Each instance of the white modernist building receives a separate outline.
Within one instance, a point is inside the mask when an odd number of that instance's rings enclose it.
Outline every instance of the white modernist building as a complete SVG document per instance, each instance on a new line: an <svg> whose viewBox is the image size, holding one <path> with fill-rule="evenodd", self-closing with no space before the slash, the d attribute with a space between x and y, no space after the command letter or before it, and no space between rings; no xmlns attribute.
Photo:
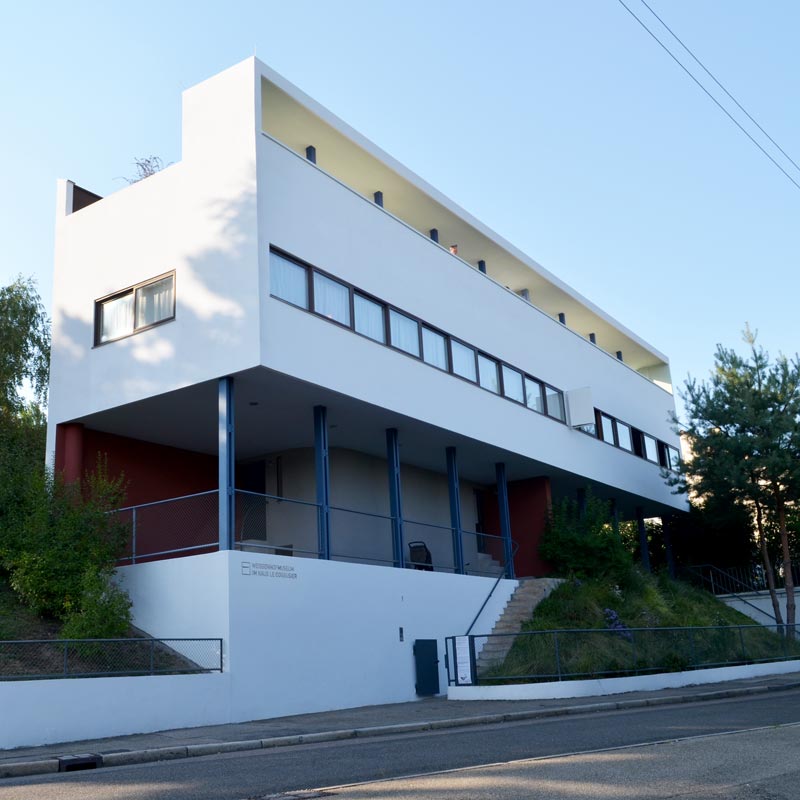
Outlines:
<svg viewBox="0 0 800 800"><path fill-rule="evenodd" d="M136 623L155 636L223 636L230 693L227 714L237 719L414 697L412 642L465 632L499 575L505 575L477 624L489 628L520 577L547 574L536 548L552 498L606 497L616 520L663 516L684 510L662 477L678 457L679 442L668 421L673 408L668 359L257 60L250 59L183 93L183 158L162 171L103 199L65 180L58 190L49 450L67 479L79 479L104 454L112 471L125 471L133 537L122 575L133 596Z"/></svg>

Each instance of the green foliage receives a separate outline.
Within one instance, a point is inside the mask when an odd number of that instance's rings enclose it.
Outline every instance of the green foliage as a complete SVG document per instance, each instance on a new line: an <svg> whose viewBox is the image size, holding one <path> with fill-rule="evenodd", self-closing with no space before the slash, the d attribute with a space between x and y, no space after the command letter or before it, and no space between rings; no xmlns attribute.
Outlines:
<svg viewBox="0 0 800 800"><path fill-rule="evenodd" d="M16 413L26 405L19 392L24 381L29 380L35 397L42 402L46 397L49 375L50 332L49 322L33 281L19 276L10 286L0 287L0 415Z"/></svg>
<svg viewBox="0 0 800 800"><path fill-rule="evenodd" d="M67 639L120 638L127 636L131 621L130 611L131 603L126 593L113 582L113 571L107 568L98 572L91 568L87 568L83 575L81 583L81 593L76 609L71 610L67 616L61 631L61 637Z"/></svg>
<svg viewBox="0 0 800 800"><path fill-rule="evenodd" d="M564 576L572 575L582 579L586 578L607 577L615 581L627 581L632 565L631 558L610 523L610 511L608 503L596 498L587 490L585 506L582 514L576 501L566 498L553 504L540 545L540 553L552 566L557 574Z"/></svg>
<svg viewBox="0 0 800 800"><path fill-rule="evenodd" d="M1 531L3 565L9 573L11 586L35 613L62 620L84 611L82 604L87 597L85 579L87 571L106 577L126 541L127 530L106 512L120 505L124 490L122 478L109 479L104 463L100 461L95 472L86 475L83 494L76 484L65 484L60 478L45 474L29 482L19 506L25 515L15 515L12 526L5 525Z"/></svg>
<svg viewBox="0 0 800 800"><path fill-rule="evenodd" d="M731 609L712 595L683 582L670 580L666 574L646 575L634 569L631 581L624 587L600 580L566 581L538 606L532 619L523 625L523 630L540 632L574 630L579 632L558 634L559 660L555 658L554 635L518 636L503 664L480 675L486 679L508 675L556 677L559 672L593 676L633 674L644 671L679 671L698 664L712 665L727 662L751 662L782 657L786 652L800 656L800 643L785 639L754 623L751 619ZM648 632L640 628L681 628L676 630ZM711 631L686 630L686 628L717 627ZM738 625L753 626L740 631Z"/></svg>

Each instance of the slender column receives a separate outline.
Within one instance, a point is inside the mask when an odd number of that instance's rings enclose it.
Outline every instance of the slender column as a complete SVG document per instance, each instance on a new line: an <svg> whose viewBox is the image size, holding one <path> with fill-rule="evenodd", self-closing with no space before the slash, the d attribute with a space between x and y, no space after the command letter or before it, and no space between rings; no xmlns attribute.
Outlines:
<svg viewBox="0 0 800 800"><path fill-rule="evenodd" d="M647 539L647 534L644 517L644 513L642 507L636 507L636 516L641 556L641 562L644 569L649 572L651 568Z"/></svg>
<svg viewBox="0 0 800 800"><path fill-rule="evenodd" d="M392 519L393 556L395 567L401 568L405 566L404 552L400 462L398 432L396 428L388 428L386 432L387 459L390 505L390 512Z"/></svg>
<svg viewBox="0 0 800 800"><path fill-rule="evenodd" d="M496 464L496 479L501 533L503 541L506 572L506 577L514 579L515 575L514 568L510 518L506 472L505 464L500 462Z"/></svg>
<svg viewBox="0 0 800 800"><path fill-rule="evenodd" d="M314 406L314 415L315 468L316 476L316 499L318 507L318 550L320 559L330 559L330 480L327 411L325 406Z"/></svg>
<svg viewBox="0 0 800 800"><path fill-rule="evenodd" d="M463 550L459 482L456 453L456 447L448 447L446 451L450 507L455 571L460 574L465 573Z"/></svg>
<svg viewBox="0 0 800 800"><path fill-rule="evenodd" d="M234 396L234 381L232 377L219 378L218 389L218 466L219 526L219 550L228 550L233 548L235 489L234 485L235 477Z"/></svg>

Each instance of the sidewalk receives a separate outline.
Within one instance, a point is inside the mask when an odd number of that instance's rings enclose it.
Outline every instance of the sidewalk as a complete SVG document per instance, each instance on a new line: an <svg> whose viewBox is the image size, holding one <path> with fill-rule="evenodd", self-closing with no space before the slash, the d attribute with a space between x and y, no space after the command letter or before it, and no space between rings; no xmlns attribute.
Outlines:
<svg viewBox="0 0 800 800"><path fill-rule="evenodd" d="M782 675L744 679L716 684L589 698L519 701L449 701L442 697L397 704L364 707L249 722L190 728L0 751L0 778L59 772L59 759L78 754L94 754L98 766L112 766L298 744L414 732L424 730L518 721L523 719L605 711L636 707L704 701L800 688L800 672Z"/></svg>

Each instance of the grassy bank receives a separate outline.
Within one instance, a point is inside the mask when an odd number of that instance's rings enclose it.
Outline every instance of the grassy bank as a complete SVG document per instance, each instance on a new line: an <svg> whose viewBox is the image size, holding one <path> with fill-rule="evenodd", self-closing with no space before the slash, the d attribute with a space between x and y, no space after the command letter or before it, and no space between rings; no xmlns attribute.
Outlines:
<svg viewBox="0 0 800 800"><path fill-rule="evenodd" d="M711 666L727 663L747 663L775 660L791 654L800 657L800 645L755 624L751 619L731 609L711 595L682 582L669 580L666 576L653 577L634 572L622 587L598 581L567 581L540 604L530 622L523 624L523 631L543 632L539 635L517 637L503 664L490 668L480 675L488 681L521 681L523 676L536 676L540 679L556 679L560 676L595 677L684 670L698 665ZM712 626L717 630L701 631L692 629ZM657 629L674 628L683 629L643 631L639 628ZM549 631L576 631L554 634ZM755 626L744 630L736 626Z"/></svg>

